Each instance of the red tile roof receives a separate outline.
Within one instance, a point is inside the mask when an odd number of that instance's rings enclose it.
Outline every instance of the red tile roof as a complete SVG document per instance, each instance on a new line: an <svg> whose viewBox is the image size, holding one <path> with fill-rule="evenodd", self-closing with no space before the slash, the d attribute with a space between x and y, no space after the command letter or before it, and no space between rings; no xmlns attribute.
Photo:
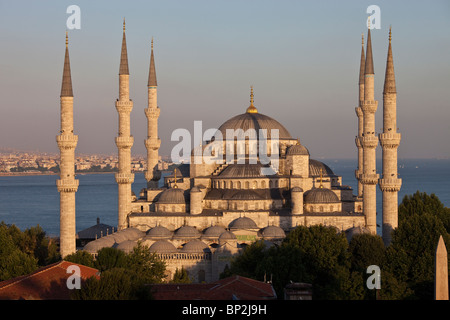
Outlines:
<svg viewBox="0 0 450 320"><path fill-rule="evenodd" d="M154 299L159 300L230 300L234 299L245 300L260 300L277 299L276 294L271 284L240 276L233 276L212 283L202 284L161 284L151 285Z"/></svg>
<svg viewBox="0 0 450 320"><path fill-rule="evenodd" d="M73 275L73 272L67 273L68 266L75 265L80 268L82 282L92 276L99 278L99 270L71 262L61 261L41 268L31 274L18 277L0 282L0 299L7 300L16 300L20 299L31 300L57 300L61 299L65 300L70 299L71 290L67 286L66 282L69 276Z"/></svg>

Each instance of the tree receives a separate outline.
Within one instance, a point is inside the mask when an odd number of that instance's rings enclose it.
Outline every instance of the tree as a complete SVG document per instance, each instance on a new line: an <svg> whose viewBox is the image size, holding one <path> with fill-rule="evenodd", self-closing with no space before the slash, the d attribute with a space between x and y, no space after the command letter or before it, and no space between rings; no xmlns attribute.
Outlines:
<svg viewBox="0 0 450 320"><path fill-rule="evenodd" d="M78 251L65 257L64 260L67 261L83 265L89 267L93 268L97 268L97 266L92 255L91 254L87 252L82 250L78 250Z"/></svg>
<svg viewBox="0 0 450 320"><path fill-rule="evenodd" d="M180 271L178 268L177 268L174 275L172 280L171 283L191 283L191 279L190 279L186 270L182 267Z"/></svg>
<svg viewBox="0 0 450 320"><path fill-rule="evenodd" d="M113 268L122 268L126 267L126 254L122 251L115 248L106 247L99 250L97 254L97 258L95 262L95 265L97 269L102 272L102 271L109 270Z"/></svg>
<svg viewBox="0 0 450 320"><path fill-rule="evenodd" d="M9 229L4 223L0 223L0 281L9 279L30 273L36 270L38 267L37 259L33 256L22 252L15 242L8 229ZM17 230L14 226L11 230L12 234L18 235Z"/></svg>

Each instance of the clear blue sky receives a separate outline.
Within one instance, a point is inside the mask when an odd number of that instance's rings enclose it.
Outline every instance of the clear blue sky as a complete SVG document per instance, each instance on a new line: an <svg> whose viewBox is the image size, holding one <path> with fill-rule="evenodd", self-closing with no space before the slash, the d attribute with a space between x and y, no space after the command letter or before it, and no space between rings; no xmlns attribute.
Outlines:
<svg viewBox="0 0 450 320"><path fill-rule="evenodd" d="M398 157L450 157L450 104L448 99L450 86L450 1L301 1L249 0L231 1L191 0L187 1L0 1L0 147L58 152L55 137L59 132L59 98L64 56L67 7L75 3L81 10L81 30L69 30L72 77L75 100L75 133L79 135L77 153L116 153L117 115L114 102L118 96L118 78L123 16L127 22L127 39L131 84L131 97L135 103L132 113L133 154L145 154L147 90L147 82L151 36L155 39L155 53L158 84L158 103L161 110L159 130L162 141L161 154L168 155L174 143L170 141L171 132L178 127L193 130L194 120L203 120L204 129L217 128L226 120L245 111L249 103L249 87L254 85L255 103L259 111L278 120L309 149L313 158L356 158L355 136L357 132L357 118L354 110L358 102L358 81L361 33L367 34L366 23L368 5L378 5L381 10L381 29L372 31L376 98L379 102L376 118L376 131L382 130L382 95L388 40L388 28L392 25L392 42L398 94L398 126L402 136Z"/></svg>

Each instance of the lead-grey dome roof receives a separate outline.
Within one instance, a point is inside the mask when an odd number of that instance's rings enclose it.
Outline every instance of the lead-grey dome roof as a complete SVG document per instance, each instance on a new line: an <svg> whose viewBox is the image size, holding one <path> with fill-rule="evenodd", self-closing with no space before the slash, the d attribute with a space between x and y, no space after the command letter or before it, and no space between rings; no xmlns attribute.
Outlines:
<svg viewBox="0 0 450 320"><path fill-rule="evenodd" d="M318 203L333 203L340 202L340 201L338 197L332 190L325 188L313 188L315 189L308 190L304 195L304 202L313 204Z"/></svg>
<svg viewBox="0 0 450 320"><path fill-rule="evenodd" d="M171 231L166 228L162 226L157 226L153 228L152 228L149 230L147 232L146 238L155 239L167 238L171 238L173 234Z"/></svg>
<svg viewBox="0 0 450 320"><path fill-rule="evenodd" d="M230 224L230 229L256 229L258 228L255 222L251 219L247 217L240 217L240 218L233 220Z"/></svg>
<svg viewBox="0 0 450 320"><path fill-rule="evenodd" d="M209 246L200 240L192 240L187 243L182 247L181 251L185 253L199 253L210 252Z"/></svg>
<svg viewBox="0 0 450 320"><path fill-rule="evenodd" d="M157 202L159 203L178 204L185 204L186 200L185 201L184 190L177 188L171 188L166 190L161 193Z"/></svg>
<svg viewBox="0 0 450 320"><path fill-rule="evenodd" d="M334 172L332 171L330 167L323 163L317 160L311 159L309 161L309 172L310 176L315 177L319 177L321 174L321 168L322 170L322 174L324 177L331 176L335 176Z"/></svg>
<svg viewBox="0 0 450 320"><path fill-rule="evenodd" d="M150 246L149 251L152 253L173 253L177 252L177 250L175 246L173 244L166 240L160 240L158 241L157 241Z"/></svg>
<svg viewBox="0 0 450 320"><path fill-rule="evenodd" d="M264 239L279 239L287 237L283 229L277 226L268 226L261 230L261 235L262 235Z"/></svg>
<svg viewBox="0 0 450 320"><path fill-rule="evenodd" d="M192 239L196 238L200 238L200 234L198 230L194 227L190 226L183 226L181 227L175 231L174 238L179 239L188 239L192 238Z"/></svg>
<svg viewBox="0 0 450 320"><path fill-rule="evenodd" d="M212 226L204 230L203 235L203 236L201 237L210 239L211 238L219 238L219 237L222 233L226 232L225 228L220 226Z"/></svg>
<svg viewBox="0 0 450 320"><path fill-rule="evenodd" d="M308 149L304 146L300 144L296 144L298 145L293 145L288 148L286 154L287 155L309 155L309 153Z"/></svg>
<svg viewBox="0 0 450 320"><path fill-rule="evenodd" d="M271 137L271 129L277 129L278 131L279 139L292 139L291 135L286 128L277 121L270 117L260 113L244 113L231 118L222 124L218 129L222 134L224 141L226 138L227 129L237 130L241 128L244 132L250 129L254 129L259 138L259 129L267 129L267 138L270 139Z"/></svg>

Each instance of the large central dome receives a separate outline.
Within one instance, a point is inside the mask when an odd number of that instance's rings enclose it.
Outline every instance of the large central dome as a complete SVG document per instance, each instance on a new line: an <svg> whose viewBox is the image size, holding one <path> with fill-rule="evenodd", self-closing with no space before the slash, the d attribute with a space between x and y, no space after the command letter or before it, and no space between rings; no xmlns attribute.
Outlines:
<svg viewBox="0 0 450 320"><path fill-rule="evenodd" d="M251 87L250 105L247 109L246 113L241 114L234 117L228 120L221 125L218 130L220 131L224 140L226 139L227 135L227 129L237 130L241 129L245 132L250 129L254 129L259 139L259 129L267 129L267 139L271 139L272 134L271 130L278 130L278 138L281 140L291 140L292 138L288 130L276 120L270 117L260 113L258 111L254 105L253 94L253 87Z"/></svg>
<svg viewBox="0 0 450 320"><path fill-rule="evenodd" d="M270 139L271 137L271 129L277 129L278 131L279 139L292 139L291 135L286 128L277 121L270 117L260 113L247 113L242 114L238 115L230 119L225 122L219 127L219 131L221 131L224 140L226 139L227 129L231 129L236 130L241 129L245 132L249 129L255 129L259 137L259 129L267 129L267 138Z"/></svg>

